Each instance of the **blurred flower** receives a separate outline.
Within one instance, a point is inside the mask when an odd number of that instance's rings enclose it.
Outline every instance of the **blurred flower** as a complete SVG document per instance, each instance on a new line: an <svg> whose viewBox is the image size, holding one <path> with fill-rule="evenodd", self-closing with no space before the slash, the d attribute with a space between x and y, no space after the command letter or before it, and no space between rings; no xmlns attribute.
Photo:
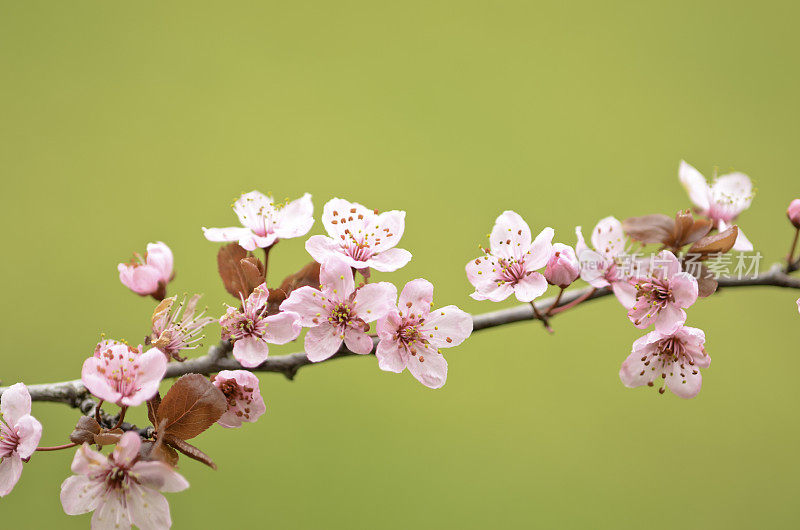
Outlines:
<svg viewBox="0 0 800 530"><path fill-rule="evenodd" d="M372 351L373 340L367 333L369 329L368 323L385 316L393 305L396 298L396 289L392 284L384 282L365 285L356 290L353 272L349 264L341 260L335 258L324 261L320 273L321 290L306 286L292 291L289 297L281 305L281 310L293 312L299 314L302 326L310 328L305 337L305 351L311 361L318 362L329 358L338 351L343 341L349 350L358 354L367 354Z"/></svg>
<svg viewBox="0 0 800 530"><path fill-rule="evenodd" d="M575 228L577 240L575 250L581 265L581 278L595 288L610 287L621 304L627 308L631 307L635 299L636 292L629 279L630 273L624 275L621 269L623 259L628 259L625 246L627 241L621 224L616 218L609 216L599 221L594 228L591 235L591 240L594 250L590 249L584 239L581 226ZM633 265L633 261L628 264Z"/></svg>
<svg viewBox="0 0 800 530"><path fill-rule="evenodd" d="M213 384L221 390L227 399L228 409L217 422L224 427L233 428L240 427L243 422L254 422L267 410L259 389L259 380L257 376L247 370L235 370L233 371L221 371L214 377Z"/></svg>
<svg viewBox="0 0 800 530"><path fill-rule="evenodd" d="M194 349L200 346L199 342L203 337L202 332L204 327L216 319L209 317L204 317L205 311L195 316L196 307L201 295L197 294L191 297L187 303L185 298L174 308L175 296L163 300L154 311L152 318L152 333L150 337L150 343L168 356L179 361L186 360L178 354L183 350Z"/></svg>
<svg viewBox="0 0 800 530"><path fill-rule="evenodd" d="M248 251L272 246L278 239L288 239L305 235L313 225L313 205L310 194L306 193L300 198L290 202L274 204L273 198L256 191L242 194L232 206L243 227L215 228L203 228L205 237L212 242L235 242Z"/></svg>
<svg viewBox="0 0 800 530"><path fill-rule="evenodd" d="M189 487L188 482L169 465L159 461L139 461L141 439L136 432L126 432L108 457L91 449L87 443L77 449L71 468L74 474L62 483L60 497L64 511L69 515L77 515L94 511L91 525L93 530L100 530L136 527L152 529L170 528L172 524L168 502L160 492L179 492Z"/></svg>
<svg viewBox="0 0 800 530"><path fill-rule="evenodd" d="M102 400L122 406L138 406L155 395L166 370L167 359L164 353L155 348L153 348L142 354L142 347L133 348L121 342L110 340L104 340L97 345L93 356L84 361L81 376L82 382L91 393Z"/></svg>
<svg viewBox="0 0 800 530"><path fill-rule="evenodd" d="M713 221L715 227L721 232L727 229L730 224L739 214L750 206L754 194L752 184L749 177L742 173L731 173L717 177L710 186L705 177L685 161L681 161L679 172L679 178L686 190L692 203L698 208L699 213ZM753 251L753 246L740 229L738 233L738 237L733 249L740 251Z"/></svg>
<svg viewBox="0 0 800 530"><path fill-rule="evenodd" d="M710 358L704 349L705 335L701 329L681 326L672 333L665 334L658 331L653 331L635 341L631 353L622 364L619 374L623 384L627 387L632 388L644 385L653 386L656 379L661 378L666 386L675 394L682 398L688 399L697 396L702 384L701 368L707 368L710 364ZM663 384L659 389L660 394L664 392Z"/></svg>
<svg viewBox="0 0 800 530"><path fill-rule="evenodd" d="M229 306L225 315L220 318L223 339L229 339L233 341L233 355L242 366L250 368L258 366L268 358L269 350L268 343L275 344L285 344L297 338L302 329L297 314L285 311L271 316L267 316L269 292L265 284L260 284L247 298L242 300L242 310Z"/></svg>
<svg viewBox="0 0 800 530"><path fill-rule="evenodd" d="M18 383L5 390L0 398L0 446L0 497L8 495L17 483L22 473L23 460L27 461L32 455L38 446L42 433L42 426L38 420L31 415L31 398L27 388L23 383Z"/></svg>
<svg viewBox="0 0 800 530"><path fill-rule="evenodd" d="M330 237L319 235L311 236L306 243L306 249L313 258L322 265L328 258L337 257L352 268L363 269L373 268L384 273L394 271L406 265L411 259L411 253L403 249L395 248L404 233L405 223L405 212L395 210L378 214L377 210L371 210L358 203L352 203L342 199L334 198L326 203L322 217L323 224Z"/></svg>
<svg viewBox="0 0 800 530"><path fill-rule="evenodd" d="M551 254L546 266L544 273L544 277L550 284L565 288L574 282L580 274L580 264L572 247L559 243L555 243L552 247Z"/></svg>
<svg viewBox="0 0 800 530"><path fill-rule="evenodd" d="M793 199L787 209L787 216L795 228L800 228L800 199Z"/></svg>
<svg viewBox="0 0 800 530"><path fill-rule="evenodd" d="M658 243L677 253L682 247L696 242L708 234L713 225L712 221L705 219L695 219L689 210L677 212L674 218L661 214L654 214L628 218L622 224L625 233L630 238L646 244L653 243Z"/></svg>
<svg viewBox="0 0 800 530"><path fill-rule="evenodd" d="M134 253L134 258L128 263L119 263L118 268L120 280L123 284L134 292L142 296L152 296L158 300L162 300L166 294L166 287L173 277L173 256L169 247L161 242L148 244L144 259L138 253Z"/></svg>
<svg viewBox="0 0 800 530"><path fill-rule="evenodd" d="M452 347L460 344L471 334L473 326L472 317L454 305L431 311L433 295L433 285L425 279L417 279L407 283L401 292L398 306L392 308L386 316L378 321L377 329L380 340L376 350L379 366L382 370L401 373L406 367L412 375L423 384L431 388L440 388L445 384L447 373L447 363L439 349Z"/></svg>
<svg viewBox="0 0 800 530"><path fill-rule="evenodd" d="M531 231L527 224L516 212L506 211L497 218L490 237L490 250L484 250L485 255L466 263L467 278L476 289L470 296L477 300L502 301L513 293L520 302L531 302L543 294L547 288L547 281L543 275L535 271L545 266L550 258L554 231L549 227L542 230L535 240L531 241Z"/></svg>
<svg viewBox="0 0 800 530"><path fill-rule="evenodd" d="M637 328L644 329L654 323L656 330L662 333L672 333L686 321L686 314L684 310L694 304L698 296L698 287L697 280L690 274L682 271L681 264L672 252L665 250L657 255L647 277L637 278L634 284L636 291L636 299L634 305L628 310L628 316Z"/></svg>

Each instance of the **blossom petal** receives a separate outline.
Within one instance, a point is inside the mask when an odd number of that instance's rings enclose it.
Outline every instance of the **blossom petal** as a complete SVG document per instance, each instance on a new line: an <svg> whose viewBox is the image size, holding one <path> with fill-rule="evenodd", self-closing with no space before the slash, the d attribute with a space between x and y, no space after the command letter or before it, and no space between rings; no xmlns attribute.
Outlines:
<svg viewBox="0 0 800 530"><path fill-rule="evenodd" d="M323 296L322 292L310 286L305 286L298 289L293 290L285 301L281 303L280 310L292 312L299 315L299 323L303 326L310 327L316 325L325 310L323 307L327 299Z"/></svg>
<svg viewBox="0 0 800 530"><path fill-rule="evenodd" d="M624 252L626 240L621 222L612 216L609 216L599 221L592 232L591 238L592 244L595 250L604 256L607 260L611 260Z"/></svg>
<svg viewBox="0 0 800 530"><path fill-rule="evenodd" d="M405 347L397 341L390 339L382 339L378 344L376 351L376 356L378 360L379 368L384 371L388 371L397 373L401 373L406 367L407 361L409 354Z"/></svg>
<svg viewBox="0 0 800 530"><path fill-rule="evenodd" d="M380 272L393 272L403 267L410 262L412 255L408 250L397 248L391 248L374 255L365 262L367 266L371 267Z"/></svg>
<svg viewBox="0 0 800 530"><path fill-rule="evenodd" d="M107 465L107 457L104 455L90 448L88 444L84 444L77 449L71 464L71 471L77 475L88 475Z"/></svg>
<svg viewBox="0 0 800 530"><path fill-rule="evenodd" d="M423 333L431 344L436 348L457 346L469 337L473 329L473 321L470 315L452 304L431 312L429 317L425 322L423 328Z"/></svg>
<svg viewBox="0 0 800 530"><path fill-rule="evenodd" d="M434 348L427 346L420 346L418 345L416 355L409 355L407 359L407 367L413 376L424 385L430 388L435 389L441 388L446 383L448 365L443 355Z"/></svg>
<svg viewBox="0 0 800 530"><path fill-rule="evenodd" d="M341 259L333 258L328 258L322 265L320 271L320 282L322 286L322 291L329 299L346 300L355 289L355 283L353 273L351 267Z"/></svg>
<svg viewBox="0 0 800 530"><path fill-rule="evenodd" d="M546 227L539 233L531 245L527 256L525 256L525 267L527 271L537 270L545 266L549 259L552 252L552 240L554 236L554 231L551 227Z"/></svg>
<svg viewBox="0 0 800 530"><path fill-rule="evenodd" d="M213 228L207 228L203 227L202 229L207 240L213 242L234 242L247 237L251 237L252 233L249 229L241 227Z"/></svg>
<svg viewBox="0 0 800 530"><path fill-rule="evenodd" d="M302 326L300 323L298 313L283 311L274 315L268 316L263 319L267 326L264 332L264 337L267 342L275 344L285 344L296 339L302 330Z"/></svg>
<svg viewBox="0 0 800 530"><path fill-rule="evenodd" d="M258 366L268 358L269 350L268 344L263 339L249 335L235 341L233 347L233 356L241 365L247 368L252 368Z"/></svg>
<svg viewBox="0 0 800 530"><path fill-rule="evenodd" d="M424 317L430 313L433 296L434 287L428 280L422 279L417 279L407 282L400 294L398 304L398 308L401 315L414 315Z"/></svg>
<svg viewBox="0 0 800 530"><path fill-rule="evenodd" d="M672 393L684 399L689 399L695 397L701 389L702 385L702 377L699 367L693 366L689 364L680 365L675 362L667 374L666 381L666 385Z"/></svg>
<svg viewBox="0 0 800 530"><path fill-rule="evenodd" d="M131 521L122 499L123 493L119 490L113 491L101 496L100 501L94 512L91 522L91 530L130 530L131 526Z"/></svg>
<svg viewBox="0 0 800 530"><path fill-rule="evenodd" d="M166 283L171 280L173 271L173 255L171 249L164 243L159 241L155 243L148 243L147 248L146 261L147 265L154 267L160 272L160 280Z"/></svg>
<svg viewBox="0 0 800 530"><path fill-rule="evenodd" d="M656 365L651 361L649 365L645 365L641 358L648 358L647 351L637 350L634 344L634 350L623 362L620 368L619 375L620 379L625 386L629 388L635 388L650 383L661 373L653 369Z"/></svg>
<svg viewBox="0 0 800 530"><path fill-rule="evenodd" d="M706 211L710 205L710 190L706 180L701 173L692 166L682 160L679 169L679 179L686 190L692 203L701 210Z"/></svg>
<svg viewBox="0 0 800 530"><path fill-rule="evenodd" d="M81 378L84 385L93 395L110 403L118 403L123 395L111 387L106 377L100 372L103 364L102 360L96 357L91 357L86 359L82 367Z"/></svg>
<svg viewBox="0 0 800 530"><path fill-rule="evenodd" d="M126 467L130 466L138 456L141 445L141 439L137 432L127 431L121 438L115 447L113 453L113 460L115 464Z"/></svg>
<svg viewBox="0 0 800 530"><path fill-rule="evenodd" d="M318 326L309 330L306 334L304 343L305 351L309 359L313 362L320 362L334 355L339 349L343 340L342 333L334 326L326 321Z"/></svg>
<svg viewBox="0 0 800 530"><path fill-rule="evenodd" d="M3 392L2 396L0 396L0 413L7 424L12 426L16 424L19 419L31 413L31 398L28 390L25 384L21 383L16 383Z"/></svg>
<svg viewBox="0 0 800 530"><path fill-rule="evenodd" d="M380 242L374 245L375 250L382 253L398 244L404 232L406 211L391 210L377 215L374 221L374 226L380 227L376 236L380 238Z"/></svg>
<svg viewBox="0 0 800 530"><path fill-rule="evenodd" d="M739 226L737 238L732 249L741 252L750 252L754 250L754 246L750 241L745 235Z"/></svg>
<svg viewBox="0 0 800 530"><path fill-rule="evenodd" d="M0 460L0 497L8 495L13 489L19 480L22 472L23 464L19 454L15 452L10 455L5 457Z"/></svg>
<svg viewBox="0 0 800 530"><path fill-rule="evenodd" d="M735 217L750 206L753 196L752 182L748 176L742 173L735 172L718 177L710 187L710 192L714 202L723 205L730 213L731 219Z"/></svg>
<svg viewBox="0 0 800 530"><path fill-rule="evenodd" d="M131 484L131 488L128 497L128 510L133 524L137 526L140 530L161 530L170 528L172 523L168 501L158 491L135 484Z"/></svg>
<svg viewBox="0 0 800 530"><path fill-rule="evenodd" d="M681 272L673 276L670 281L670 288L676 304L680 307L687 308L694 304L698 296L698 284L696 278L690 274L685 272Z"/></svg>
<svg viewBox="0 0 800 530"><path fill-rule="evenodd" d="M102 498L102 491L105 487L104 481L96 481L82 475L74 475L67 478L61 485L60 498L64 512L68 515L78 515L90 512L96 509Z"/></svg>
<svg viewBox="0 0 800 530"><path fill-rule="evenodd" d="M313 205L310 193L305 193L302 197L287 204L278 211L280 221L277 227L275 227L275 233L278 237L283 239L303 236L310 230L314 223L313 214Z"/></svg>
<svg viewBox="0 0 800 530"><path fill-rule="evenodd" d="M132 396L123 396L120 402L126 406L136 406L140 405L154 396L158 392L159 385L165 374L167 365L167 358L165 354L156 348L152 348L139 356L137 362L139 368L139 372L137 376L137 388L135 392Z"/></svg>
<svg viewBox="0 0 800 530"><path fill-rule="evenodd" d="M350 351L357 354L368 354L372 351L373 345L373 339L364 331L349 327L345 329L344 336L345 334L344 340L345 344Z"/></svg>
<svg viewBox="0 0 800 530"><path fill-rule="evenodd" d="M514 292L518 300L522 302L530 302L542 295L547 289L548 284L543 275L537 272L535 272L526 276L517 282L514 286Z"/></svg>
<svg viewBox="0 0 800 530"><path fill-rule="evenodd" d="M178 492L187 489L189 485L188 481L180 474L167 464L159 461L140 461L133 466L131 473L139 483L148 488L166 492Z"/></svg>
<svg viewBox="0 0 800 530"><path fill-rule="evenodd" d="M636 287L632 284L626 281L618 281L612 283L611 286L613 292L618 300L624 308L629 309L635 304L637 294Z"/></svg>
<svg viewBox="0 0 800 530"><path fill-rule="evenodd" d="M252 191L242 195L234 203L233 208L241 223L245 227L256 233L265 234L265 216L270 215L274 209L272 198L265 195L257 191Z"/></svg>
<svg viewBox="0 0 800 530"><path fill-rule="evenodd" d="M660 333L665 334L669 334L673 333L685 323L686 319L686 312L675 304L669 303L660 310L656 316L655 321L655 330Z"/></svg>
<svg viewBox="0 0 800 530"><path fill-rule="evenodd" d="M354 313L365 322L371 322L383 317L392 309L397 298L396 288L392 283L385 282L364 285L356 291L354 299Z"/></svg>
<svg viewBox="0 0 800 530"><path fill-rule="evenodd" d="M507 210L500 215L496 220L490 236L490 243L492 254L498 257L521 259L531 247L531 232L529 226L520 215L513 211Z"/></svg>
<svg viewBox="0 0 800 530"><path fill-rule="evenodd" d="M305 242L305 248L315 261L319 263L323 263L332 257L340 257L346 262L347 258L343 253L338 243L331 238L323 235L313 235Z"/></svg>
<svg viewBox="0 0 800 530"><path fill-rule="evenodd" d="M19 438L17 450L21 458L26 459L30 457L35 451L41 439L42 431L42 425L37 419L30 415L26 415L19 419L15 425Z"/></svg>

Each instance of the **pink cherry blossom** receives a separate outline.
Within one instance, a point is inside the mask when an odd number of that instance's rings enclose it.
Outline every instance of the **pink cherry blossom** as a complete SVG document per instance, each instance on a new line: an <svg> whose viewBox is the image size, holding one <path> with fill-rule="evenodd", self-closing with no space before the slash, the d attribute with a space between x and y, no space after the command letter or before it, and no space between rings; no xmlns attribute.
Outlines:
<svg viewBox="0 0 800 530"><path fill-rule="evenodd" d="M134 292L142 296L152 296L160 300L164 298L167 284L173 279L173 256L169 247L162 242L148 243L144 259L138 253L134 253L134 258L128 263L119 263L118 268L120 280L123 284Z"/></svg>
<svg viewBox="0 0 800 530"><path fill-rule="evenodd" d="M580 274L580 264L572 247L559 243L555 243L552 248L550 257L547 263L544 273L545 278L550 284L555 285L561 288L565 288L574 282Z"/></svg>
<svg viewBox="0 0 800 530"><path fill-rule="evenodd" d="M544 276L536 271L546 265L551 254L554 231L551 227L544 228L532 242L530 227L516 212L506 211L497 218L490 237L490 249L484 249L485 255L468 262L466 266L467 278L476 289L470 296L477 300L490 300L496 302L504 300L513 293L520 302L531 302L543 294L547 288L547 282Z"/></svg>
<svg viewBox="0 0 800 530"><path fill-rule="evenodd" d="M210 317L204 317L205 311L195 316L196 307L201 295L194 295L186 302L185 297L175 308L176 297L170 297L161 302L154 312L152 333L150 338L153 345L169 357L181 361L186 359L179 354L183 350L189 350L202 346L199 342L203 337L203 328L217 319Z"/></svg>
<svg viewBox="0 0 800 530"><path fill-rule="evenodd" d="M635 341L632 348L632 352L621 365L619 376L625 386L631 388L644 385L653 386L656 380L661 379L663 383L659 390L660 394L664 392L663 384L679 397L686 399L695 397L701 389L702 381L700 369L710 366L710 358L704 349L705 335L701 329L681 326L674 331L666 334L658 331L653 331Z"/></svg>
<svg viewBox="0 0 800 530"><path fill-rule="evenodd" d="M628 312L628 316L635 326L641 329L645 329L654 323L656 330L662 333L671 333L684 324L686 320L686 313L684 309L693 305L698 296L698 287L697 280L689 273L681 272L682 268L680 263L672 252L665 250L657 254L648 276L637 278L634 285L637 293L635 302Z"/></svg>
<svg viewBox="0 0 800 530"><path fill-rule="evenodd" d="M736 172L723 175L715 178L713 183L709 184L705 177L696 168L681 160L679 171L679 179L686 189L690 199L697 208L700 214L713 221L720 232L726 230L739 214L750 206L754 193L750 178L745 174ZM754 247L739 227L738 236L733 249L740 251L752 251Z"/></svg>
<svg viewBox="0 0 800 530"><path fill-rule="evenodd" d="M214 385L221 390L226 397L228 404L228 409L217 422L224 427L229 428L241 427L243 422L254 422L267 410L259 389L259 380L257 376L247 370L234 370L232 371L220 371L213 380Z"/></svg>
<svg viewBox="0 0 800 530"><path fill-rule="evenodd" d="M800 228L800 199L793 199L787 209L787 216L795 228Z"/></svg>
<svg viewBox="0 0 800 530"><path fill-rule="evenodd" d="M27 388L24 384L18 383L5 390L0 398L0 453L0 497L8 495L12 490L20 478L24 461L30 458L38 446L42 433L42 426L38 420L31 415L31 398Z"/></svg>
<svg viewBox="0 0 800 530"><path fill-rule="evenodd" d="M297 314L285 310L274 315L267 315L269 291L265 284L261 284L250 294L246 300L242 300L242 310L229 306L225 315L220 318L223 339L229 339L233 341L233 355L242 366L250 368L258 366L268 358L269 350L268 344L285 344L297 338L302 330Z"/></svg>
<svg viewBox="0 0 800 530"><path fill-rule="evenodd" d="M233 208L243 226L224 228L203 228L204 234L209 241L218 242L235 242L248 251L272 246L277 240L299 237L305 235L313 225L313 205L310 194L306 193L300 198L290 202L275 204L271 196L267 196L257 191L244 194L233 204Z"/></svg>
<svg viewBox="0 0 800 530"><path fill-rule="evenodd" d="M623 266L630 257L626 254L627 241L621 224L616 218L609 216L599 221L592 232L591 239L594 250L590 249L586 243L580 225L575 228L577 240L575 250L581 265L581 278L595 288L610 287L619 301L624 307L629 308L633 305L636 292L630 280L630 274L623 274Z"/></svg>
<svg viewBox="0 0 800 530"><path fill-rule="evenodd" d="M164 353L155 348L143 353L141 345L135 349L119 341L105 340L98 344L93 355L84 362L81 377L83 383L92 394L105 401L128 407L140 405L154 396L166 371L167 359Z"/></svg>
<svg viewBox="0 0 800 530"><path fill-rule="evenodd" d="M352 203L342 199L334 198L325 204L322 221L329 237L320 235L311 236L306 243L306 249L313 258L322 265L328 258L336 257L351 267L358 269L372 268L382 272L394 271L406 265L411 259L411 253L403 249L395 248L404 233L405 223L405 212L394 210L378 214L377 210L371 210L358 203Z"/></svg>
<svg viewBox="0 0 800 530"><path fill-rule="evenodd" d="M170 528L172 524L168 502L160 492L178 492L186 489L189 485L185 478L167 464L159 461L139 461L141 439L137 433L128 431L124 435L108 457L90 448L88 444L79 447L72 462L71 469L74 474L62 483L60 497L64 511L69 515L78 515L94 511L91 526L93 530L130 529L133 524L142 529L153 529Z"/></svg>
<svg viewBox="0 0 800 530"><path fill-rule="evenodd" d="M349 350L358 354L369 354L373 347L373 339L368 335L369 323L386 315L392 307L396 298L396 288L391 284L384 282L364 285L356 290L353 272L349 264L337 258L325 260L321 267L320 277L321 289L306 286L292 291L289 297L281 305L281 309L294 312L300 315L300 321L303 326L310 328L305 337L305 350L309 359L315 363L324 360L335 354L344 342Z"/></svg>
<svg viewBox="0 0 800 530"><path fill-rule="evenodd" d="M447 375L447 363L439 349L452 347L460 344L471 334L473 327L472 317L454 305L432 310L433 285L425 279L417 279L407 283L400 295L398 306L392 308L386 316L378 321L377 329L380 340L376 350L379 366L383 370L399 373L407 368L411 374L425 386L436 389L444 386Z"/></svg>

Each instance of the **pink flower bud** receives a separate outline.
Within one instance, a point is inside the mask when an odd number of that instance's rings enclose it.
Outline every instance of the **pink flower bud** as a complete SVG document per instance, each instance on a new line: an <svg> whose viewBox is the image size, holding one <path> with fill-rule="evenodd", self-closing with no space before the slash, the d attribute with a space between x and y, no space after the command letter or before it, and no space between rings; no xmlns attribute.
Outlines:
<svg viewBox="0 0 800 530"><path fill-rule="evenodd" d="M142 296L152 296L158 300L163 300L166 294L166 287L173 277L173 256L169 247L161 242L148 244L144 259L137 252L129 263L119 263L118 268L120 280L123 284L134 292Z"/></svg>
<svg viewBox="0 0 800 530"><path fill-rule="evenodd" d="M787 210L787 216L792 224L797 228L800 229L800 199L794 199L790 204Z"/></svg>
<svg viewBox="0 0 800 530"><path fill-rule="evenodd" d="M572 247L559 243L555 243L552 247L552 251L544 272L544 275L548 283L564 288L568 286L576 280L580 273L580 264Z"/></svg>

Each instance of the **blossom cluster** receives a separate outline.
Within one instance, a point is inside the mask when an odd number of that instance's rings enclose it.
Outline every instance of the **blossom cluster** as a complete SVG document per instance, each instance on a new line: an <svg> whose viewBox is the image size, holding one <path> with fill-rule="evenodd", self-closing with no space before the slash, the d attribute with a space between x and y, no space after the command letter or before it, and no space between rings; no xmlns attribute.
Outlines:
<svg viewBox="0 0 800 530"><path fill-rule="evenodd" d="M222 285L237 300L218 318L198 309L201 295L167 297L167 289L174 276L173 252L164 242L149 243L145 255L118 265L120 282L136 294L158 300L150 318L150 332L140 346L103 338L83 362L80 381L96 401L89 415L81 417L65 446L39 447L43 427L31 414L31 393L21 382L4 391L0 400L0 496L8 495L19 481L24 465L37 452L77 447L71 468L73 474L60 486L63 510L70 515L92 513L92 528L170 528L172 521L164 492L179 492L190 485L174 468L181 454L215 468L212 459L189 441L215 424L230 430L258 421L268 410L255 372L269 363L270 345L284 345L303 337L304 363L319 363L338 355L375 355L379 370L397 373L407 371L424 386L438 390L447 380L448 364L441 350L460 345L473 331L473 317L452 304L434 308L434 284L423 278L412 279L400 288L388 281L373 281L373 273L392 273L409 264L413 254L399 246L405 231L405 211L380 211L336 197L325 203L321 217L324 233L306 238L304 246L312 261L274 287L268 287L269 254L279 241L306 236L315 223L311 194L278 203L270 196L256 191L242 194L232 205L241 226L202 229L206 240L223 244L216 255ZM532 316L549 326L549 318L601 293L614 293L634 328L648 331L634 342L618 373L625 387L654 386L683 398L695 398L702 386L701 370L710 366L703 330L687 326L687 309L716 290L718 277L712 264L732 250L752 251L754 246L734 222L753 200L753 186L748 176L735 172L707 181L696 169L682 161L678 173L696 212L680 211L674 216L654 214L620 220L612 216L599 220L586 240L581 226L574 227L575 245L555 241L555 229L546 226L535 235L521 215L509 209L498 216L480 255L467 262L465 269L474 300L500 302L512 297L531 306ZM197 348L213 322L219 324L224 355L232 354L238 368L205 375L170 369L188 360L184 355ZM800 270L800 258L793 257L800 233L800 201L791 202L786 214L796 231L786 270ZM151 427L140 429L124 422L127 408L145 406ZM565 290L580 279L590 287L564 297ZM183 373L161 396L162 381ZM546 305L539 299L552 287L558 292ZM118 408L115 417L103 411L103 405Z"/></svg>

